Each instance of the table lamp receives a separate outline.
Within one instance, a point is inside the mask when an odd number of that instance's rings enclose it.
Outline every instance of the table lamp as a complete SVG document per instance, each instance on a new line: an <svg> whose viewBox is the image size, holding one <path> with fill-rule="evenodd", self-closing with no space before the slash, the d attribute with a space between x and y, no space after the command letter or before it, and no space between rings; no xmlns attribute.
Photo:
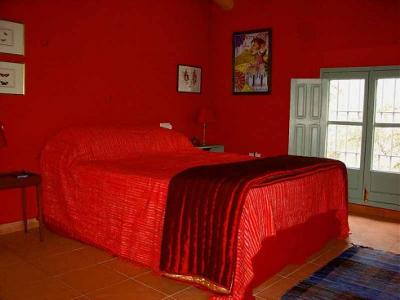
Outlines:
<svg viewBox="0 0 400 300"><path fill-rule="evenodd" d="M203 132L202 145L206 145L206 140L205 142L206 136L206 128L208 123L216 122L215 121L215 116L212 110L205 108L201 108L203 109L200 109L197 119L198 123L202 124L203 126Z"/></svg>
<svg viewBox="0 0 400 300"><path fill-rule="evenodd" d="M0 148L3 147L5 147L7 144L7 142L4 130L4 126L2 125L0 125Z"/></svg>

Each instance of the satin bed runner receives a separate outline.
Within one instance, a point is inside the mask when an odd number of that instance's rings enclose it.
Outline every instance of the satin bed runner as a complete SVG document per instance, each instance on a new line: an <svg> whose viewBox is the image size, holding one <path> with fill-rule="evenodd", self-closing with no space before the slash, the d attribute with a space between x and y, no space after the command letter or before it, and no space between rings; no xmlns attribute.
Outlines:
<svg viewBox="0 0 400 300"><path fill-rule="evenodd" d="M342 162L329 159L293 156L279 156L239 162L195 167L180 172L171 179L169 186L164 224L160 263L160 270L171 277L201 284L208 287L214 291L229 294L232 287L236 257L236 249L239 224L244 202L249 189L268 185L284 180L288 180L336 167L342 168L345 173L347 169Z"/></svg>

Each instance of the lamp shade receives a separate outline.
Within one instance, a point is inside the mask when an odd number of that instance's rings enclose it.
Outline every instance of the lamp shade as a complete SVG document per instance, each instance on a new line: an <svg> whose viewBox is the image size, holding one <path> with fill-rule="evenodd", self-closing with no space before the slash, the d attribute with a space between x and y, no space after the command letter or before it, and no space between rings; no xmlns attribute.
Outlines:
<svg viewBox="0 0 400 300"><path fill-rule="evenodd" d="M7 142L5 134L3 125L0 125L0 147L5 147L7 144Z"/></svg>
<svg viewBox="0 0 400 300"><path fill-rule="evenodd" d="M202 123L200 124L206 123L210 123L215 122L215 116L213 111L209 109L205 108L201 108L203 109L200 109L197 119L198 123Z"/></svg>

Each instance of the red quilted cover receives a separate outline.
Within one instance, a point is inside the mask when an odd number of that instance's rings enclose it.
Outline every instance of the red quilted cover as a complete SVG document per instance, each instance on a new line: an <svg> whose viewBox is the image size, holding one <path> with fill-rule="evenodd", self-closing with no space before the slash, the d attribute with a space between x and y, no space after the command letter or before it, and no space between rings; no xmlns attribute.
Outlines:
<svg viewBox="0 0 400 300"><path fill-rule="evenodd" d="M81 240L98 246L118 255L146 265L158 272L159 268L163 221L169 180L180 171L193 166L250 159L243 155L204 152L193 147L186 137L174 131L158 128L71 128L61 132L46 145L42 155L43 192L44 219L49 227ZM277 183L268 187L252 189L247 196L239 226L237 256L234 281L231 296L214 296L214 299L243 299L249 285L255 275L252 260L262 247L262 242L268 237L274 236L277 232L304 223L312 217L331 211L335 212L340 225L340 234L343 238L348 234L346 181L339 168L290 181Z"/></svg>

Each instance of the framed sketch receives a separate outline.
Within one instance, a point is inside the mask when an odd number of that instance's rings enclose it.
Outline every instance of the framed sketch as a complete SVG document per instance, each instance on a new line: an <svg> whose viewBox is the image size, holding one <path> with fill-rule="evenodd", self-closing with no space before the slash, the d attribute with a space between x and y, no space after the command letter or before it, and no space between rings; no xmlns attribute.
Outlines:
<svg viewBox="0 0 400 300"><path fill-rule="evenodd" d="M24 71L25 65L21 63L0 62L0 93L7 94L16 94L21 95L25 94Z"/></svg>
<svg viewBox="0 0 400 300"><path fill-rule="evenodd" d="M233 42L232 83L233 95L246 94L271 94L271 43L272 33L270 28L264 29L233 33L232 44Z"/></svg>
<svg viewBox="0 0 400 300"><path fill-rule="evenodd" d="M20 55L24 55L24 24L4 20L0 20L0 52Z"/></svg>
<svg viewBox="0 0 400 300"><path fill-rule="evenodd" d="M178 65L177 68L177 90L178 92L189 93L201 93L201 80L202 72L201 68L196 66L182 65Z"/></svg>

